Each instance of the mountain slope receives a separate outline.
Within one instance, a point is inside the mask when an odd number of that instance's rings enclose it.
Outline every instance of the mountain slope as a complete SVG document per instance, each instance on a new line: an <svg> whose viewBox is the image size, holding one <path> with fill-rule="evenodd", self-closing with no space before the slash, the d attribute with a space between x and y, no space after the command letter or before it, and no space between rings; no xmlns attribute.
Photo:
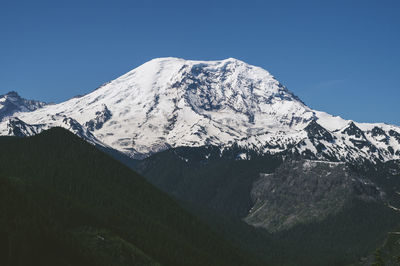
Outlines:
<svg viewBox="0 0 400 266"><path fill-rule="evenodd" d="M7 117L11 116L18 112L30 112L41 108L45 106L47 104L46 103L38 101L32 100L27 100L19 96L17 92L13 91L11 91L6 94L2 95L0 95L0 121Z"/></svg>
<svg viewBox="0 0 400 266"><path fill-rule="evenodd" d="M234 144L246 149L256 151L261 154L287 152L291 154L305 155L322 160L351 161L386 161L400 158L400 128L392 125L357 123L314 110L307 106L280 83L267 71L232 58L219 61L193 61L174 58L159 58L148 62L86 95L58 104L45 107L30 113L18 113L18 119L31 126L41 124L43 129L55 126L69 127L63 121L67 119L73 121L75 125L93 136L82 136L92 142L96 141L113 148L135 158L143 158L160 151L175 147L194 147L213 145L224 149ZM0 135L13 135L13 125L5 120L0 126ZM358 128L363 134L352 134L354 127ZM329 139L319 136L322 131L326 131L325 136L330 135ZM317 125L321 126L320 130L311 129Z"/></svg>
<svg viewBox="0 0 400 266"><path fill-rule="evenodd" d="M375 202L385 208L389 205L400 206L398 202L392 200L399 196L395 193L398 186L395 174L400 171L400 166L394 161L378 164L367 164L353 165L340 162L330 162L304 159L294 160L284 155L259 155L255 152L249 152L238 147L224 150L222 154L217 146L195 148L183 147L160 152L145 159L137 161L131 166L144 176L154 185L183 201L210 208L220 214L244 220L251 225L264 228L269 231L281 231L298 224L304 224L325 219L329 215L333 215L344 208L355 199L367 202ZM245 155L251 160L244 160L236 154Z"/></svg>
<svg viewBox="0 0 400 266"><path fill-rule="evenodd" d="M256 227L261 227L271 231L281 231L299 224L306 224L318 221L322 221L329 216L334 216L348 205L355 200L363 202L375 202L384 206L384 202L385 192L370 180L352 171L343 163L319 161L304 160L300 161L289 161L285 162L278 167L273 174L266 174L262 173L258 179L254 182L250 193L253 204L245 219L246 222Z"/></svg>
<svg viewBox="0 0 400 266"><path fill-rule="evenodd" d="M1 265L83 265L147 265L159 263L165 265L257 265L255 261L222 239L205 225L183 210L172 199L149 184L141 177L110 157L64 129L54 128L32 137L26 138L0 137L0 168L0 198L0 244L7 256L0 258Z"/></svg>
<svg viewBox="0 0 400 266"><path fill-rule="evenodd" d="M381 244L387 233L400 224L400 214L391 207L400 208L399 194L400 180L395 173L399 173L399 165L391 162L371 167L369 174L343 163L309 160L282 162L280 156L258 155L254 152L249 154L252 160L240 160L235 156L244 152L238 148L224 151L221 156L217 147L205 147L195 148L181 147L158 153L135 163L134 167L152 183L183 202L186 208L212 225L227 238L233 240L252 252L266 259L272 265L348 265L369 254Z"/></svg>

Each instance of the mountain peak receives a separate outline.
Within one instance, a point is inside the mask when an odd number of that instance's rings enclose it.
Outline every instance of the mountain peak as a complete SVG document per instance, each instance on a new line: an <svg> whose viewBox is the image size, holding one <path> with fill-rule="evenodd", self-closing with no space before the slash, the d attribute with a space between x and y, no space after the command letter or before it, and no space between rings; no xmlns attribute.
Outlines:
<svg viewBox="0 0 400 266"><path fill-rule="evenodd" d="M5 96L21 97L20 96L16 91L15 91L11 91L5 94Z"/></svg>
<svg viewBox="0 0 400 266"><path fill-rule="evenodd" d="M235 63L248 64L243 61L232 57L216 60L204 60L186 59L178 57L157 57L159 58L154 58L146 62L145 63L145 64L151 62L168 62L166 61L173 62L192 62L193 64L200 63L210 64L217 63L227 63L225 62Z"/></svg>
<svg viewBox="0 0 400 266"><path fill-rule="evenodd" d="M90 93L78 98L73 98L63 103L50 106L32 115L25 115L20 118L30 124L45 123L60 125L64 117L71 117L81 125L93 131L95 135L100 134L101 141L131 155L153 153L170 147L185 146L220 145L263 133L268 130L278 131L304 128L304 124L314 117L314 112L289 91L267 71L234 58L212 61L185 60L173 57L166 57L151 60L134 69ZM103 110L107 105L107 113Z"/></svg>
<svg viewBox="0 0 400 266"><path fill-rule="evenodd" d="M306 105L277 80L267 71L234 58L214 61L204 61L188 60L172 57L164 57L151 60L91 92L78 98L73 98L60 104L48 105L31 113L19 113L18 117L29 125L42 124L41 128L49 128L55 126L63 126L93 143L102 143L135 158L142 158L163 150L176 147L197 147L207 145L222 147L234 145L269 153L281 152L297 147L293 152L320 155L325 152L336 160L347 160L351 151L361 146L360 141L367 137L381 149L375 149L366 141L374 155L364 153L359 156L390 159L400 148L390 131L400 132L398 128L389 126L379 125L387 134L387 141L383 143L378 135L367 135L374 126L368 125L350 123L346 128L346 120L313 110ZM380 144L388 142L393 146L393 154L385 154L385 148ZM0 134L9 134L8 126L0 122ZM362 139L353 137L358 134Z"/></svg>
<svg viewBox="0 0 400 266"><path fill-rule="evenodd" d="M15 113L22 112L26 112L33 111L46 105L44 102L37 101L33 100L28 100L23 98L15 91L11 91L3 95L0 95L0 121L7 117L14 115Z"/></svg>
<svg viewBox="0 0 400 266"><path fill-rule="evenodd" d="M348 125L342 132L348 135L353 136L357 138L364 138L365 140L365 136L362 130L352 121L350 121Z"/></svg>
<svg viewBox="0 0 400 266"><path fill-rule="evenodd" d="M305 128L305 132L306 131L308 136L312 141L315 139L319 140L323 140L331 142L333 141L333 137L331 133L319 124L316 120L317 119L313 119Z"/></svg>

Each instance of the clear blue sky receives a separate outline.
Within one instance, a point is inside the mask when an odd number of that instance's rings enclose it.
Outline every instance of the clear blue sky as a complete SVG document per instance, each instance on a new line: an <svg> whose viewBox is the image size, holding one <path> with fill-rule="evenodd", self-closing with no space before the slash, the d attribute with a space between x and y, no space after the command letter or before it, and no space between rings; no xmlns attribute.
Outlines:
<svg viewBox="0 0 400 266"><path fill-rule="evenodd" d="M171 56L189 59L212 60L234 57L266 69L311 107L361 122L385 122L400 125L400 0L360 1L250 1L198 1L117 1L34 1L0 0L0 94L16 89L23 97L55 102L59 102L76 95L90 92L104 82L111 80L153 58Z"/></svg>

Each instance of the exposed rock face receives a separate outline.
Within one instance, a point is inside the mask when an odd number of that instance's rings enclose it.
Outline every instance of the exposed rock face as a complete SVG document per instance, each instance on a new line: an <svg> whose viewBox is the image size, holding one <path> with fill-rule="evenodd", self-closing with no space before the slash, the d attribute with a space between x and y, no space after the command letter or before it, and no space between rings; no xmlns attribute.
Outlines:
<svg viewBox="0 0 400 266"><path fill-rule="evenodd" d="M30 125L21 120L17 118L10 118L7 122L7 126L9 135L20 137L32 136L36 134L37 134L43 130L44 125Z"/></svg>
<svg viewBox="0 0 400 266"><path fill-rule="evenodd" d="M12 116L14 114L18 112L30 112L38 109L41 108L46 105L46 103L39 101L32 100L28 100L23 98L18 95L18 93L14 91L11 91L6 94L2 95L0 95L0 121L4 119L6 117Z"/></svg>
<svg viewBox="0 0 400 266"><path fill-rule="evenodd" d="M333 137L331 133L315 121L317 120L312 120L305 128L308 137L313 143L318 141L323 140L330 142L334 141L333 140Z"/></svg>
<svg viewBox="0 0 400 266"><path fill-rule="evenodd" d="M45 130L50 128L48 124L29 124L22 120L16 117L11 117L5 121L8 135L12 136L23 137L27 137L35 135ZM82 125L72 118L63 116L61 120L55 120L59 123L55 124L51 127L62 127L70 131L90 143L96 145L100 147L109 148L109 147L98 140L87 128L82 126Z"/></svg>
<svg viewBox="0 0 400 266"><path fill-rule="evenodd" d="M272 232L289 228L297 224L323 220L331 214L335 214L343 208L347 202L355 198L367 201L377 201L382 200L384 193L370 181L354 174L349 170L345 163L326 162L305 160L293 161L283 163L273 174L260 174L260 178L253 184L251 195L254 204L245 220L247 223L256 227L262 227Z"/></svg>
<svg viewBox="0 0 400 266"><path fill-rule="evenodd" d="M91 131L97 130L102 128L103 124L109 120L111 118L112 114L105 104L104 104L102 110L95 113L96 117L92 119L85 123L86 128Z"/></svg>

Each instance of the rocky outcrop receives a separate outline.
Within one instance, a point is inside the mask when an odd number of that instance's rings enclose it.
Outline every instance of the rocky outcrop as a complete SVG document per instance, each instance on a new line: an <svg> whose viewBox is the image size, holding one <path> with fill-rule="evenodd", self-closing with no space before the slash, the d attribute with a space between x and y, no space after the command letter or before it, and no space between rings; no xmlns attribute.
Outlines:
<svg viewBox="0 0 400 266"><path fill-rule="evenodd" d="M306 223L314 221L320 221L332 214L334 214L343 209L348 202L355 198L367 201L379 201L383 199L384 193L375 184L368 180L351 172L345 163L337 162L329 162L305 160L299 161L289 161L284 163L272 174L260 174L259 178L253 185L251 192L251 197L254 205L253 206L244 220L251 225L264 228L272 232L287 229L297 224Z"/></svg>
<svg viewBox="0 0 400 266"><path fill-rule="evenodd" d="M111 118L112 114L105 104L104 104L101 111L98 111L94 114L96 115L95 118L92 119L85 123L86 128L91 131L97 130L102 128L103 124L109 120Z"/></svg>
<svg viewBox="0 0 400 266"><path fill-rule="evenodd" d="M41 108L47 104L45 103L40 101L30 100L25 99L21 97L20 96L17 92L13 91L11 91L6 94L2 95L0 95L0 121L7 117L11 116L16 113L19 112L30 112L38 109Z"/></svg>

